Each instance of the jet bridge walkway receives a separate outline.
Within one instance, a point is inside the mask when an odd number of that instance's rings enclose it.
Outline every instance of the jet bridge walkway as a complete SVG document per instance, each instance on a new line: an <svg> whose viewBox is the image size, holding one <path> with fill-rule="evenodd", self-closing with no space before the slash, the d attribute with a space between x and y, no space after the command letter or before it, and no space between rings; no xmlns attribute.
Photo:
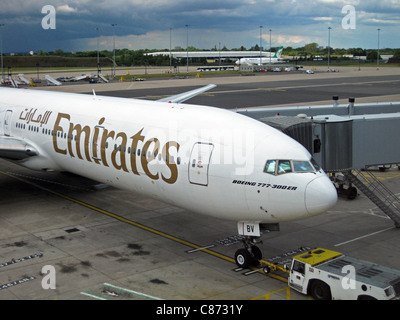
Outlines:
<svg viewBox="0 0 400 320"><path fill-rule="evenodd" d="M354 98L349 98L349 104L343 105L336 104L339 97L335 96L333 105L271 108L255 108L239 109L235 112L254 118L279 130L301 143L312 155L327 173L341 172L350 183L354 185L362 192L393 221L396 227L400 229L400 199L394 194L370 172L366 176L361 170L373 165L400 164L400 110L400 102L356 104Z"/></svg>

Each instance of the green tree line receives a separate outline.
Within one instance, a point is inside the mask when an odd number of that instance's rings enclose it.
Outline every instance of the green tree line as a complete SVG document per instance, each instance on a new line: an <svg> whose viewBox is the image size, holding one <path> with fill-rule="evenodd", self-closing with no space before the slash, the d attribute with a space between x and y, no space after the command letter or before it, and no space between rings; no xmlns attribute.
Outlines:
<svg viewBox="0 0 400 320"><path fill-rule="evenodd" d="M117 66L151 65L166 66L170 64L169 49L159 50L141 49L137 50L125 49L115 49L115 58ZM328 53L328 47L321 46L317 43L311 43L301 47L296 48L290 47L285 47L283 54L289 56L299 57L299 60L311 60L317 57L327 57ZM100 58L107 58L113 60L113 50L92 51L68 52L58 49L54 51L45 52L41 49L36 56L54 56L72 58L85 58L89 57L96 58L98 53ZM367 60L376 60L377 56L377 49L351 48L330 48L330 55L333 60L338 59L347 59L347 55L362 56L367 56ZM395 59L400 59L400 49L386 48L382 48L379 55L394 55ZM247 49L243 46L236 48L228 49L224 46L220 51L259 51L260 47L257 44ZM200 49L193 47L188 48L189 51L219 51L216 45L209 49ZM165 51L166 56L149 56L145 54L156 51ZM186 65L186 59L177 60L173 59L171 64L175 66L182 65ZM202 64L207 64L207 59L197 59L195 63ZM276 51L278 47L273 47L271 51ZM186 48L180 50L185 52ZM262 48L268 51L269 48Z"/></svg>

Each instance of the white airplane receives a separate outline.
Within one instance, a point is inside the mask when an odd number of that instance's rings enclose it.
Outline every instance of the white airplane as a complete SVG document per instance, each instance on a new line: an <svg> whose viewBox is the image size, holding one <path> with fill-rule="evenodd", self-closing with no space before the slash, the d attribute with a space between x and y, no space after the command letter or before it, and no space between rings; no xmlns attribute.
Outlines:
<svg viewBox="0 0 400 320"><path fill-rule="evenodd" d="M283 47L280 47L273 57L262 57L261 60L261 64L260 61L260 57L252 58L242 58L236 61L235 64L238 65L246 64L251 65L262 65L271 64L282 63L281 57L283 49Z"/></svg>
<svg viewBox="0 0 400 320"><path fill-rule="evenodd" d="M49 171L68 171L116 187L133 191L197 213L237 222L239 234L243 236L245 248L237 251L235 257L237 264L246 268L262 256L256 244L267 224L303 219L325 212L336 204L337 194L334 185L303 146L278 130L251 118L224 109L178 103L216 86L210 85L187 93L165 98L160 101L151 101L91 95L43 91L27 89L0 88L0 156L30 169Z"/></svg>

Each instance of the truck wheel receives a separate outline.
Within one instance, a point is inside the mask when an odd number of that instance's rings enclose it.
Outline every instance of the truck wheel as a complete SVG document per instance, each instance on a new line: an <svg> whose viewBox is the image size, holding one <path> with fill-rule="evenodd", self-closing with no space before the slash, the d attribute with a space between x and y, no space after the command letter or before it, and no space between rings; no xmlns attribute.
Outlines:
<svg viewBox="0 0 400 320"><path fill-rule="evenodd" d="M331 296L330 287L325 283L321 281L317 280L313 282L311 286L311 296L316 300L331 300Z"/></svg>
<svg viewBox="0 0 400 320"><path fill-rule="evenodd" d="M248 268L252 265L253 261L253 259L249 251L245 249L238 249L235 254L235 258L236 264L240 267L244 269Z"/></svg>
<svg viewBox="0 0 400 320"><path fill-rule="evenodd" d="M370 296L364 295L360 295L362 296L359 296L357 300L378 300L375 298Z"/></svg>
<svg viewBox="0 0 400 320"><path fill-rule="evenodd" d="M347 191L347 198L350 200L352 200L356 198L357 196L357 189L354 187L350 187Z"/></svg>

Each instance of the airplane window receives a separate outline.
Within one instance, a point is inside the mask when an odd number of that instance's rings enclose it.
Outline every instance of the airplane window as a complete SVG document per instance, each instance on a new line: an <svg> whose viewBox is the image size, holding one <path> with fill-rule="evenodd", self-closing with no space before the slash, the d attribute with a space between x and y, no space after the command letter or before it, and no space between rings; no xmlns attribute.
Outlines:
<svg viewBox="0 0 400 320"><path fill-rule="evenodd" d="M271 174L275 174L276 164L277 160L268 160L264 169L264 172L267 173Z"/></svg>
<svg viewBox="0 0 400 320"><path fill-rule="evenodd" d="M316 161L315 161L312 157L311 162L313 165L316 171L319 171L321 168Z"/></svg>
<svg viewBox="0 0 400 320"><path fill-rule="evenodd" d="M181 158L179 156L177 159L177 163L179 166L181 162Z"/></svg>
<svg viewBox="0 0 400 320"><path fill-rule="evenodd" d="M293 161L293 167L295 172L314 172L314 169L309 161Z"/></svg>
<svg viewBox="0 0 400 320"><path fill-rule="evenodd" d="M279 160L278 170L278 174L283 174L287 173L292 172L292 170L290 160Z"/></svg>

